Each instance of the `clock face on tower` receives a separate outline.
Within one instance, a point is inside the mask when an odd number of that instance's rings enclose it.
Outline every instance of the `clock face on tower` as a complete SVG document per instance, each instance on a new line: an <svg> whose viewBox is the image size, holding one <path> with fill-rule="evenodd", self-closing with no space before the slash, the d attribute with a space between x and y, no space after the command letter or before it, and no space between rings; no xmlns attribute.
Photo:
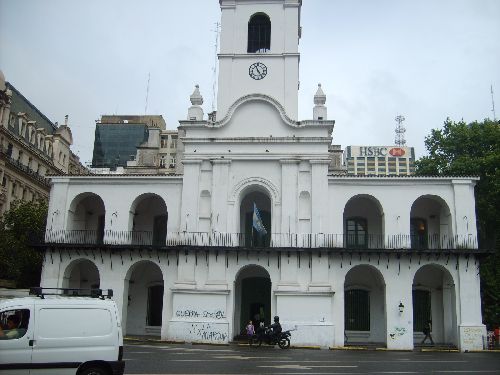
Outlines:
<svg viewBox="0 0 500 375"><path fill-rule="evenodd" d="M250 77L256 80L260 80L264 78L267 74L267 68L264 64L260 62L257 62L250 65L249 69L249 73Z"/></svg>

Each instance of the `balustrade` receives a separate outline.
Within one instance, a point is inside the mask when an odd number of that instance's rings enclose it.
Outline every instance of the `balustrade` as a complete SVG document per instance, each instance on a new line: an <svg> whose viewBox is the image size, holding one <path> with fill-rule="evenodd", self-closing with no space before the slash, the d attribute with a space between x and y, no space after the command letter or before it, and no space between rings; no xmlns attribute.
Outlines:
<svg viewBox="0 0 500 375"><path fill-rule="evenodd" d="M361 236L341 234L319 233L272 233L268 241L261 241L257 244L253 244L251 239L243 233L203 232L169 232L164 239L159 238L153 231L109 231L100 232L96 230L47 230L45 236L45 244L91 245L121 245L166 247L185 246L208 247L272 248L295 248L302 249L323 248L356 250L385 249L431 250L440 249L478 249L478 242L476 236L470 235L457 235L453 236L443 235L416 236L399 234L395 235L389 235L369 234Z"/></svg>

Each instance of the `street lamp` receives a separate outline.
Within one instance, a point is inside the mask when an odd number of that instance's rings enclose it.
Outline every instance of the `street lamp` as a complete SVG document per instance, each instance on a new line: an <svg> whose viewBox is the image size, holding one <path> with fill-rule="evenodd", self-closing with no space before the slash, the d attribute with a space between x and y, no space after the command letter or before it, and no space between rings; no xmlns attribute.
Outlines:
<svg viewBox="0 0 500 375"><path fill-rule="evenodd" d="M398 306L400 315L401 314L402 314L404 310L404 306L405 307L403 303L402 302L401 300Z"/></svg>

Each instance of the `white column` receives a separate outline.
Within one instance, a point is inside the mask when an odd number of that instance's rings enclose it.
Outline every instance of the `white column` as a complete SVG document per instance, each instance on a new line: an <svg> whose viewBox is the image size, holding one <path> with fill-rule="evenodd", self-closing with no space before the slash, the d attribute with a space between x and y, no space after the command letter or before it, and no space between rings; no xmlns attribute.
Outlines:
<svg viewBox="0 0 500 375"><path fill-rule="evenodd" d="M229 169L231 160L220 159L211 160L213 165L212 192L212 230L219 232L226 232L231 231L228 227L228 221L227 212L229 211L227 206L229 179Z"/></svg>
<svg viewBox="0 0 500 375"><path fill-rule="evenodd" d="M280 280L276 285L278 290L282 291L285 290L299 290L298 275L298 261L299 253L294 251L290 251L286 252L282 251L278 255L280 263Z"/></svg>
<svg viewBox="0 0 500 375"><path fill-rule="evenodd" d="M345 277L345 271L340 268L340 258L338 255L334 255L334 259L332 259L332 271L331 269L334 296L333 299L332 308L333 316L331 317L334 327L334 341L333 345L336 347L343 347L345 339L345 311L344 313L345 307L344 301L345 295L344 291Z"/></svg>
<svg viewBox="0 0 500 375"><path fill-rule="evenodd" d="M319 251L316 253L312 253L311 266L311 281L309 285L309 290L314 291L330 291L331 287L328 280L328 272L329 256L327 252Z"/></svg>
<svg viewBox="0 0 500 375"><path fill-rule="evenodd" d="M478 270L478 265L474 264L474 257L470 256L468 262L464 255L459 258L458 280L459 279L458 299L457 304L460 309L459 328L459 348L461 351L472 350L483 350L483 340L486 335L486 328L482 321L480 290L480 278Z"/></svg>
<svg viewBox="0 0 500 375"><path fill-rule="evenodd" d="M196 284L195 277L195 252L187 250L180 250L178 257L178 268L177 279L175 283L175 288L195 288Z"/></svg>
<svg viewBox="0 0 500 375"><path fill-rule="evenodd" d="M328 168L329 160L310 160L312 171L312 198L311 196L312 204L312 233L324 233L328 225Z"/></svg>
<svg viewBox="0 0 500 375"><path fill-rule="evenodd" d="M297 233L297 224L298 212L297 208L298 198L298 194L297 190L298 186L298 166L300 161L295 159L283 159L285 160L280 160L282 176L281 181L282 179L282 213L281 228L280 230L282 234L289 233Z"/></svg>
<svg viewBox="0 0 500 375"><path fill-rule="evenodd" d="M63 275L60 275L60 261L59 254L55 253L51 254L50 250L45 250L45 254L44 261L42 267L40 286L47 288L55 288L60 287L59 276L62 280Z"/></svg>
<svg viewBox="0 0 500 375"><path fill-rule="evenodd" d="M196 232L198 223L197 216L198 211L199 189L200 168L202 161L201 159L187 159L183 160L184 168L184 172L182 192L181 224L180 231L192 232Z"/></svg>
<svg viewBox="0 0 500 375"><path fill-rule="evenodd" d="M386 340L388 349L399 350L413 350L413 320L412 297L412 279L406 263L401 258L401 266L399 275L393 274L392 279L386 278L385 298L386 304L385 308L386 316ZM404 306L402 313L399 307L400 303ZM394 257L393 262L398 262Z"/></svg>
<svg viewBox="0 0 500 375"><path fill-rule="evenodd" d="M454 204L455 213L454 234L458 236L457 241L458 239L457 245L461 244L461 241L466 241L465 244L469 244L472 236L474 239L477 234L476 224L475 207L474 188L475 182L468 180L453 180Z"/></svg>
<svg viewBox="0 0 500 375"><path fill-rule="evenodd" d="M225 252L216 250L210 250L208 256L208 278L205 284L207 288L216 289L227 289L226 270L226 256Z"/></svg>

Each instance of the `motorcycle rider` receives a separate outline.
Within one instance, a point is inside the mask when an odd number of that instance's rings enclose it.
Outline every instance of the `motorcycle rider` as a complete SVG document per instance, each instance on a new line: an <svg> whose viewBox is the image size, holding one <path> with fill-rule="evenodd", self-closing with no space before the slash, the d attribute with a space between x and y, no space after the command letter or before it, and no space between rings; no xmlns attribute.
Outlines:
<svg viewBox="0 0 500 375"><path fill-rule="evenodd" d="M282 331L282 329L281 325L279 321L279 316L275 316L274 319L274 323L268 327L272 330L272 335L273 339L277 342Z"/></svg>

